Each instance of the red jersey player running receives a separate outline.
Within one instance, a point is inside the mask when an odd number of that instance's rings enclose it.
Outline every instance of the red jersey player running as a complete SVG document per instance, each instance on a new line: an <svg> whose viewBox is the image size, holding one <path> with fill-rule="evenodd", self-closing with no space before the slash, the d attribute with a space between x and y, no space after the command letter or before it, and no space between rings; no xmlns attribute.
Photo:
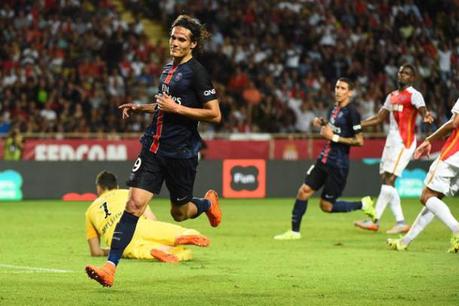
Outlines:
<svg viewBox="0 0 459 306"><path fill-rule="evenodd" d="M429 155L431 150L431 141L441 139L446 135L451 132L449 137L443 146L440 155L432 164L424 181L425 185L420 200L424 207L419 214L409 232L402 239L388 239L387 242L390 248L397 250L405 250L408 246L427 225L432 221L435 216L452 230L451 246L448 252L455 253L459 252L459 224L452 214L448 207L441 199L446 195L452 196L457 193L459 186L459 98L452 109L452 118L426 139L416 150L414 157L416 159L424 155Z"/></svg>
<svg viewBox="0 0 459 306"><path fill-rule="evenodd" d="M419 91L412 87L412 85L416 78L416 71L413 65L405 64L400 67L398 74L399 89L388 94L384 104L377 114L362 121L362 128L379 124L385 120L389 115L390 119L390 127L381 160L380 167L380 174L382 178L382 183L375 209L375 220L370 220L356 221L354 225L363 229L375 231L379 230L380 219L387 205L389 204L396 219L396 224L386 232L390 234L405 233L411 228L405 222L400 202L400 197L395 187L395 179L400 176L408 164L416 148L415 124L416 115L420 113L425 123L430 123L434 120L426 108L423 96Z"/></svg>

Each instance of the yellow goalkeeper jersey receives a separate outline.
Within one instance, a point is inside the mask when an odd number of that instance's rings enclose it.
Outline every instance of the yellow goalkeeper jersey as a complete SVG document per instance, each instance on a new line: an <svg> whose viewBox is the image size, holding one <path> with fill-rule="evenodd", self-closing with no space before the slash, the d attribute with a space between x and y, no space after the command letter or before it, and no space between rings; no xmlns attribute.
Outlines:
<svg viewBox="0 0 459 306"><path fill-rule="evenodd" d="M86 219L86 231L87 239L94 238L100 236L103 241L109 246L110 244L115 227L124 211L129 191L126 189L117 189L105 192L94 201L88 208L85 213Z"/></svg>

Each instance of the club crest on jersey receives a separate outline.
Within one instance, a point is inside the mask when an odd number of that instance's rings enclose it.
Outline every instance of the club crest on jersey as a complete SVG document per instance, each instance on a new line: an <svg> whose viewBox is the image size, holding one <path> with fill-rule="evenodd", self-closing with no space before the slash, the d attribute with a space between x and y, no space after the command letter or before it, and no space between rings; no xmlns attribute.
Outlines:
<svg viewBox="0 0 459 306"><path fill-rule="evenodd" d="M177 81L178 81L182 79L183 78L183 74L180 72L178 72L175 76L174 78L176 82Z"/></svg>

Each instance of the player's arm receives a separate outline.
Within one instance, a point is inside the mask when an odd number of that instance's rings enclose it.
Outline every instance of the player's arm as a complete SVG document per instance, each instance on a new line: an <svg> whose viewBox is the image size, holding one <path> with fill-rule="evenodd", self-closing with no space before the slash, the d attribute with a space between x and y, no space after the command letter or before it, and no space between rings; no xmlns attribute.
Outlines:
<svg viewBox="0 0 459 306"><path fill-rule="evenodd" d="M336 143L340 143L352 146L362 146L364 145L364 141L363 134L360 132L356 133L353 137L342 137L336 134L334 134L332 128L328 125L321 127L321 131L320 133L324 138L328 140Z"/></svg>
<svg viewBox="0 0 459 306"><path fill-rule="evenodd" d="M221 120L221 114L218 100L214 99L204 103L202 108L193 108L184 106L173 101L172 97L164 93L155 96L158 106L161 111L173 113L191 118L196 120L209 122L214 123L219 123Z"/></svg>
<svg viewBox="0 0 459 306"><path fill-rule="evenodd" d="M130 103L125 103L127 104L123 104L118 107L122 112L122 118L124 119L129 117L131 113L135 113L142 112L152 113L156 110L157 104L157 103L144 104Z"/></svg>
<svg viewBox="0 0 459 306"><path fill-rule="evenodd" d="M431 151L432 146L431 143L436 140L442 139L448 135L451 131L459 126L459 117L457 114L453 114L453 117L449 121L445 123L433 133L429 136L419 145L415 151L414 156L415 159L419 159L421 157L425 155L429 156Z"/></svg>
<svg viewBox="0 0 459 306"><path fill-rule="evenodd" d="M423 106L417 109L423 118L423 122L429 124L431 124L434 120L431 114L427 109L425 106Z"/></svg>
<svg viewBox="0 0 459 306"><path fill-rule="evenodd" d="M100 238L98 235L97 237L93 237L89 239L88 240L88 244L91 256L107 256L109 252L109 248L102 248L100 245Z"/></svg>
<svg viewBox="0 0 459 306"><path fill-rule="evenodd" d="M157 217L155 215L152 211L149 205L147 205L143 214L147 219L157 221Z"/></svg>
<svg viewBox="0 0 459 306"><path fill-rule="evenodd" d="M318 128L324 126L326 126L328 124L328 120L324 119L326 118L320 117L315 117L312 122L313 126Z"/></svg>
<svg viewBox="0 0 459 306"><path fill-rule="evenodd" d="M372 126L377 125L385 121L389 114L389 111L385 108L381 108L378 113L362 121L361 122L361 127L363 128Z"/></svg>

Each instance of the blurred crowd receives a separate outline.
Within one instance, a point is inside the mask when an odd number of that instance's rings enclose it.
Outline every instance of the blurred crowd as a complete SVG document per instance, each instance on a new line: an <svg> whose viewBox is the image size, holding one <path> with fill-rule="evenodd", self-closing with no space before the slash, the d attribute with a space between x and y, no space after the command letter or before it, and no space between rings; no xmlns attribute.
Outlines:
<svg viewBox="0 0 459 306"><path fill-rule="evenodd" d="M356 81L355 99L363 118L373 115L381 106L387 93L396 88L398 67L403 63L413 63L417 68L419 77L416 86L424 95L428 107L434 114L436 127L450 117L449 110L459 94L459 1L433 0L376 0L364 1L329 0L265 1L245 0L123 0L124 6L135 15L133 23L124 22L110 0L62 0L22 1L7 0L0 3L0 24L2 28L0 50L0 133L7 133L11 126L17 126L21 132L94 133L113 135L123 132L141 132L150 121L149 115L138 115L129 121L122 121L116 106L126 102L148 103L156 92L161 68L168 60L168 49L158 42L152 43L145 33L142 18L155 19L168 29L177 15L184 13L195 16L205 24L212 35L199 58L211 74L220 97L223 119L219 126L201 125L203 131L223 133L245 132L292 133L312 134L311 120L316 116L325 116L333 100L334 81L340 76L347 76ZM374 132L383 132L385 127L381 125Z"/></svg>

